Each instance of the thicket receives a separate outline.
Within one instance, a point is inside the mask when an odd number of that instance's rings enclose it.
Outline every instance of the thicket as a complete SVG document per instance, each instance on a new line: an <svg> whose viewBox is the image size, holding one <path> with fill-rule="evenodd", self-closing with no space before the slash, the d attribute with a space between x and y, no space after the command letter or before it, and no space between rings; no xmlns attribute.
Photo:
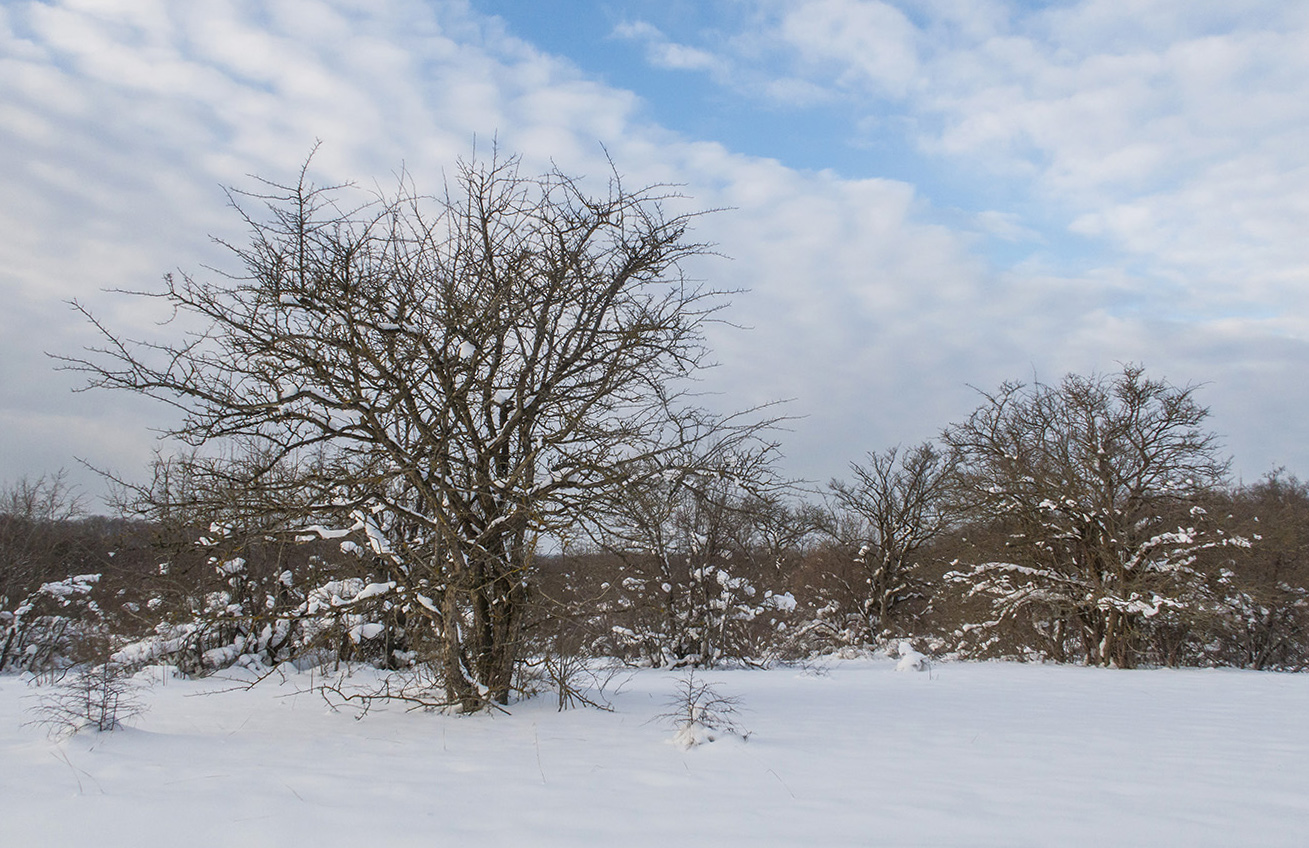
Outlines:
<svg viewBox="0 0 1309 848"><path fill-rule="evenodd" d="M538 555L525 614L516 687L557 690L563 704L593 659L669 668L802 660L827 652L890 648L904 640L933 655L963 658L992 657L1115 665L1216 666L1297 671L1309 663L1309 487L1282 471L1247 486L1205 489L1159 518L1182 540L1198 511L1237 544L1186 549L1185 580L1170 581L1173 592L1142 597L1127 646L1107 658L1090 639L1081 607L1021 585L1000 598L964 563L979 563L1004 573L1020 569L1020 539L1005 519L962 518L942 530L899 563L902 590L887 604L878 551L865 527L833 497L821 506L797 501L788 507L735 504L714 534L680 514L683 537L660 552L589 542ZM159 661L197 675L239 664L259 671L287 662L315 664L363 663L435 676L424 660L423 628L414 628L388 589L384 561L364 553L358 533L332 541L216 537L207 530L92 517L39 520L7 512L0 517L5 593L0 599L4 670L42 672L115 663L129 668Z"/></svg>

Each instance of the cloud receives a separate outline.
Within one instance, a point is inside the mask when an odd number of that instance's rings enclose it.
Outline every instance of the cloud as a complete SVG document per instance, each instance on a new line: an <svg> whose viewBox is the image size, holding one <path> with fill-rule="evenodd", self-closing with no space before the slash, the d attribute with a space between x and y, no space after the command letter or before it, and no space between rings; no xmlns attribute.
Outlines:
<svg viewBox="0 0 1309 848"><path fill-rule="evenodd" d="M1128 5L1092 0L1045 7L989 4L978 14L962 16L956 4L930 3L915 23L886 4L810 0L785 6L770 30L777 48L790 50L809 81L912 116L916 140L923 151L1023 182L1077 234L1098 237L1159 275L1198 274L1197 287L1229 286L1232 273L1258 278L1279 275L1288 263L1302 267L1309 258L1309 243L1285 238L1285 223L1299 211L1309 157L1303 129L1309 122L1309 15L1297 5L1267 2L1245 4L1156 2ZM889 56L887 70L870 69L868 57ZM1222 265L1221 283L1206 271Z"/></svg>
<svg viewBox="0 0 1309 848"><path fill-rule="evenodd" d="M497 142L535 172L551 165L603 181L613 159L629 184L672 183L688 196L679 208L724 209L699 220L696 233L731 258L706 258L689 270L737 296L728 317L751 331L717 327L712 338L721 366L704 378L726 409L790 397L796 421L784 439L789 472L822 481L870 449L926 438L976 405L973 390L1037 371L1043 379L1135 359L1179 381L1212 378L1234 402L1276 413L1277 381L1309 362L1304 325L1304 243L1294 228L1304 216L1306 154L1296 142L1305 107L1294 63L1267 53L1290 50L1305 29L1286 16L1235 32L1220 14L1193 32L1180 27L1167 4L1150 4L1146 36L1137 33L1110 4L1065 3L1063 17L993 3L867 4L824 2L764 4L751 29L706 45L635 21L616 30L667 69L705 73L738 91L795 105L820 100L893 104L924 151L986 175L1018 175L1033 196L1021 206L947 210L908 182L802 170L650 124L638 95L601 84L565 59L543 53L460 2L305 0L276 4L55 0L0 6L0 160L11 164L0 188L0 284L17 308L0 326L0 422L14 436L0 455L0 479L47 471L78 456L129 473L146 462L165 412L127 398L71 394L77 375L51 371L41 351L76 352L91 336L63 302L75 296L135 335L159 334L158 317L101 288L148 288L167 270L223 266L227 258L208 236L241 237L220 186L248 184L248 173L289 180L319 138L312 174L322 182L357 181L363 190L391 185L403 165L422 189L435 190L454 159ZM1293 425L1285 440L1261 443L1248 425L1234 438L1254 463L1308 459ZM1010 265L986 260L984 233L1016 253ZM1064 240L1113 244L1067 261Z"/></svg>
<svg viewBox="0 0 1309 848"><path fill-rule="evenodd" d="M830 102L834 96L826 86L798 76L777 75L773 68L761 69L758 65L759 56L753 54L762 46L747 33L730 38L728 44L714 47L698 47L671 40L663 31L646 20L622 21L611 30L610 37L643 43L645 62L655 69L685 72L702 72L719 85L771 102L794 106Z"/></svg>
<svg viewBox="0 0 1309 848"><path fill-rule="evenodd" d="M1068 228L1077 235L1094 237L1158 275L1199 274L1198 287L1216 260L1229 273L1268 276L1287 262L1303 265L1309 242L1288 257L1284 222L1294 219L1309 162L1303 127L1309 124L1309 13L1302 6L1265 0L1242 4L1161 0L1133 4L1088 0L1054 5L936 2L920 4L839 0L762 3L741 32L713 35L717 53L704 67L731 67L733 73L712 75L724 87L791 107L840 98L864 114L860 123L877 133L905 132L924 155L1010 184L1050 211L1044 230Z"/></svg>
<svg viewBox="0 0 1309 848"><path fill-rule="evenodd" d="M993 210L986 210L975 214L974 219L980 230L1008 242L1020 242L1036 240L1040 240L1040 234L1036 231L1021 224L1021 217L1016 213Z"/></svg>
<svg viewBox="0 0 1309 848"><path fill-rule="evenodd" d="M73 353L93 338L62 301L74 297L91 305L111 325L147 337L161 332L155 315L102 288L150 288L161 274L179 267L197 273L229 263L209 234L240 241L239 219L224 208L223 185L249 185L248 173L289 180L317 138L325 142L312 165L320 183L357 180L364 189L389 183L401 164L429 190L476 136L484 152L494 138L507 150L522 152L529 171L558 166L603 180L611 155L630 184L680 183L687 208L727 208L702 220L698 233L734 259L709 261L700 270L722 288L750 290L736 297L733 319L757 328L745 333L723 328L714 335L722 365L705 383L725 393L716 403L732 407L795 395L797 407L828 406L835 426L865 407L868 388L914 379L908 374L872 375L892 334L933 333L912 314L926 303L959 301L958 282L978 275L964 238L919 220L920 204L912 186L886 180L846 181L831 173L802 172L639 122L636 97L589 80L568 62L540 53L457 4L389 3L367 9L349 2L301 2L291 14L262 15L242 3L144 5L128 0L9 6L0 51L16 84L0 92L0 108L21 118L0 128L0 157L18 163L0 194L0 226L20 236L0 243L0 280L27 303L28 318L7 328L4 345L24 355L6 355L0 412L11 427L24 429L23 452L4 455L0 478L42 472L58 452L129 472L150 456L150 424L167 424L167 412L109 396L90 406L71 394L77 375L50 372L40 350ZM845 457L821 456L824 439L797 434L795 455L818 462L820 477ZM112 425L100 421L106 405L121 411ZM140 439L123 438L136 424Z"/></svg>
<svg viewBox="0 0 1309 848"><path fill-rule="evenodd" d="M646 48L646 60L655 67L674 70L709 71L721 71L724 64L711 52L670 41L659 29L644 21L619 22L611 33L613 37L642 42Z"/></svg>
<svg viewBox="0 0 1309 848"><path fill-rule="evenodd" d="M938 202L963 204L973 226L1005 242L1033 242L1031 255L1016 254L1011 274L1042 272L1071 280L1120 279L1125 282L1102 290L1107 315L1156 315L1188 323L1201 338L1229 314L1249 317L1242 332L1256 336L1309 339L1309 241L1298 236L1309 194L1309 8L1270 0L1249 3L1085 0L1056 4L801 0L760 4L738 33L714 34L721 61L738 69L734 79L717 79L732 90L757 98L805 85L862 113L849 132L902 132L926 160L969 175L972 184L956 194L938 184ZM807 100L779 93L773 104L795 106Z"/></svg>
<svg viewBox="0 0 1309 848"><path fill-rule="evenodd" d="M831 67L830 79L841 88L875 92L900 98L915 88L921 71L918 53L919 32L902 11L889 3L863 0L810 0L800 4L787 4L777 27L777 37L797 52L802 63L817 72Z"/></svg>

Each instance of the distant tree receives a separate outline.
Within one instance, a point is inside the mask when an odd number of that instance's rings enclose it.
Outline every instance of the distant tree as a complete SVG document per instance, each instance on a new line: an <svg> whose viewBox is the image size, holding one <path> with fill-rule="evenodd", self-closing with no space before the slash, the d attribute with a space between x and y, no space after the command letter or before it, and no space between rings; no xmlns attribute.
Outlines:
<svg viewBox="0 0 1309 848"><path fill-rule="evenodd" d="M1254 483L1237 489L1213 507L1230 514L1245 537L1252 539L1252 547L1242 555L1215 564L1215 614L1200 622L1208 626L1194 635L1201 658L1211 663L1246 667L1301 670L1309 666L1309 485L1280 468Z"/></svg>
<svg viewBox="0 0 1309 848"><path fill-rule="evenodd" d="M90 595L99 578L95 540L77 521L84 517L82 498L67 482L66 474L62 471L33 479L25 477L0 489L0 670L21 669L37 671L72 661L90 634L101 627L101 611Z"/></svg>
<svg viewBox="0 0 1309 848"><path fill-rule="evenodd" d="M125 649L138 663L163 658L187 673L205 673L234 664L267 667L311 653L321 661L368 661L387 667L408 664L406 629L396 620L400 596L389 585L384 598L370 593L356 600L369 586L386 585L389 565L383 558L357 555L365 549L342 534L331 540L293 520L291 480L284 480L287 492L269 482L264 491L250 490L238 476L224 481L194 452L153 461L149 482L117 488L116 506L125 513L144 517L152 531L145 547L156 564L145 581L154 632ZM365 631L375 638L360 638Z"/></svg>
<svg viewBox="0 0 1309 848"><path fill-rule="evenodd" d="M621 648L640 651L653 665L713 666L724 658L744 658L752 653L751 624L757 617L786 607L788 602L761 584L761 577L781 586L780 567L794 518L779 499L785 486L774 474L775 446L755 440L749 433L718 440L705 448L671 456L657 469L632 481L615 505L600 542L627 564L614 593L621 607L631 611L628 624L616 627Z"/></svg>
<svg viewBox="0 0 1309 848"><path fill-rule="evenodd" d="M85 312L103 334L104 346L66 364L89 373L91 386L139 392L179 407L186 415L170 435L204 451L184 460L198 487L246 493L233 510L265 514L264 524L284 532L349 541L372 561L377 582L430 641L447 702L467 711L508 700L539 538L588 520L596 500L684 443L688 416L715 430L678 386L703 363L703 323L723 303L718 293L683 277L678 263L705 250L687 238L689 217L664 214L660 188L628 190L615 175L604 195L592 196L577 180L555 171L534 179L521 175L516 159L460 163L454 184L442 198L424 198L409 190L359 206L339 189L314 187L304 174L292 185L266 184L262 195L234 195L236 203L261 202L264 212L240 211L251 231L248 244L228 246L240 269L217 283L169 275L155 297L202 328L173 341L131 341Z"/></svg>
<svg viewBox="0 0 1309 848"><path fill-rule="evenodd" d="M1130 365L1115 375L1067 376L1059 385L1005 383L965 421L945 429L942 440L957 455L961 494L980 520L994 521L1009 539L998 560L975 563L951 576L976 596L990 597L997 615L993 623L1029 614L1058 656L1070 642L1090 664L1126 667L1137 664L1151 621L1176 615L1205 599L1204 576L1196 566L1202 550L1247 543L1212 522L1199 502L1222 481L1228 464L1219 457L1216 436L1202 428L1209 411L1194 401L1194 389L1147 378L1140 366Z"/></svg>
<svg viewBox="0 0 1309 848"><path fill-rule="evenodd" d="M833 479L828 485L837 511L844 514L834 524L834 533L857 552L855 560L863 569L866 593L862 608L872 634L889 635L895 613L903 603L923 590L912 577L916 555L955 523L960 515L951 497L954 461L950 455L941 453L932 443L924 443L905 452L896 447L880 453L870 453L866 464L851 463L852 483Z"/></svg>
<svg viewBox="0 0 1309 848"><path fill-rule="evenodd" d="M42 581L66 576L64 560L72 559L68 523L85 515L83 499L68 482L66 472L62 471L34 478L23 477L0 488L0 607L7 607L9 603L35 589Z"/></svg>

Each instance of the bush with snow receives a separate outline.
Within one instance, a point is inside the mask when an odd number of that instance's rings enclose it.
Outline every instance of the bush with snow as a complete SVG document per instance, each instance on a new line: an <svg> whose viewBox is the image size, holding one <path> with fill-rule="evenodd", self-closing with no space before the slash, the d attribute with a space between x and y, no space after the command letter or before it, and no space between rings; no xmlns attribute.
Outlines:
<svg viewBox="0 0 1309 848"><path fill-rule="evenodd" d="M656 717L673 726L675 732L671 742L684 748L689 748L714 741L725 736L738 736L745 740L750 733L741 729L737 723L740 702L739 698L722 694L718 684L706 682L696 676L694 669L688 669L679 679L675 693L666 704L670 709Z"/></svg>
<svg viewBox="0 0 1309 848"><path fill-rule="evenodd" d="M86 643L103 639L103 613L92 593L101 579L101 574L79 574L61 580L44 583L10 610L0 610L0 671L19 670L38 672L66 667L74 662Z"/></svg>

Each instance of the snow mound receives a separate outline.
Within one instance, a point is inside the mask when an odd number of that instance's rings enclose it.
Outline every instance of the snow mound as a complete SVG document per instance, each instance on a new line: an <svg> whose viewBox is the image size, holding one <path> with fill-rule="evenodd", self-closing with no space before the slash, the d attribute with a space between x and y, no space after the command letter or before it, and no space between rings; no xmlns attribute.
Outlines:
<svg viewBox="0 0 1309 848"><path fill-rule="evenodd" d="M897 648L899 659L896 666L896 671L927 671L929 659L926 655L916 651L908 641L900 641Z"/></svg>

